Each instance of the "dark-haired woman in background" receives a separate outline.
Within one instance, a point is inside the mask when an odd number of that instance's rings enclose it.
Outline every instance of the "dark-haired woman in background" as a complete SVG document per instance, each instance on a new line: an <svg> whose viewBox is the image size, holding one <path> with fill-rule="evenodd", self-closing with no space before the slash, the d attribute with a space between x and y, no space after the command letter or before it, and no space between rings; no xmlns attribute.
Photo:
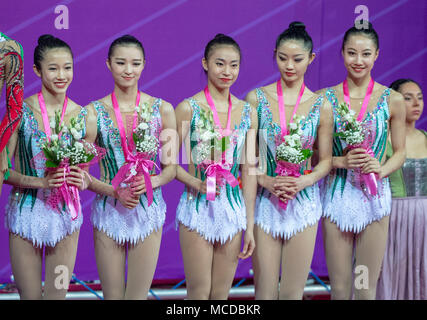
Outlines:
<svg viewBox="0 0 427 320"><path fill-rule="evenodd" d="M174 179L176 172L175 164L176 158L176 123L174 110L170 103L142 92L138 88L138 81L145 66L146 60L145 52L141 42L131 35L125 35L113 41L108 52L107 66L111 72L114 82L114 92L88 105L88 128L87 141L94 142L107 150L106 156L100 162L101 175L100 180L93 178L89 188L98 194L93 202L91 220L94 227L95 255L104 297L106 299L146 299L153 279L159 252L163 225L165 220L166 206L160 187ZM152 187L148 189L142 172L135 172L136 178L113 189L112 182L121 167L130 163L134 154L130 145L132 138L132 130L136 127L146 130L146 134L156 138L157 142L154 153L150 155L150 160L155 162L160 153L162 169L161 174L155 175L155 166L150 171L149 181ZM136 108L145 109L143 121L136 113ZM148 202L147 191L152 193L152 203ZM127 281L125 280L126 266L127 258ZM139 167L134 171L143 169Z"/></svg>
<svg viewBox="0 0 427 320"><path fill-rule="evenodd" d="M302 299L305 285L310 268L314 249L318 222L322 214L319 190L317 182L331 170L332 135L333 123L332 108L324 96L315 94L304 85L304 76L315 55L312 51L313 46L311 38L306 31L304 24L295 21L276 39L275 57L281 77L278 81L252 91L247 95L247 101L258 106L259 127L258 132L259 155L261 172L257 179L259 184L255 220L255 237L256 247L253 258L256 299ZM305 149L313 149L314 140L318 139L319 161L312 171L310 158L300 165L300 177L281 176L276 174L276 148L288 135L287 126L293 126L292 114L306 117L301 122L301 142ZM286 209L280 208L280 201L288 201ZM280 267L282 270L280 280L280 291L279 286Z"/></svg>
<svg viewBox="0 0 427 320"><path fill-rule="evenodd" d="M424 104L421 87L412 79L400 79L393 82L389 87L402 94L405 101L406 109L406 160L403 167L390 175L390 184L393 197L387 246L377 291L377 299L427 300L427 245L426 241L427 231L427 132L416 128L416 123L422 115ZM389 145L387 149L387 159L393 155L393 148Z"/></svg>
<svg viewBox="0 0 427 320"><path fill-rule="evenodd" d="M367 29L350 28L345 34L342 46L342 54L347 72L346 80L336 86L326 89L325 94L332 105L334 111L335 133L346 121L337 114L338 104L345 102L349 103L352 110L360 121L365 132L365 136L371 140L372 157L365 148L348 149L346 143L338 137L333 138L333 169L324 181L321 189L323 205L323 232L328 270L331 286L331 299L351 299L353 270L356 274L354 292L356 299L375 299L376 288L386 243L389 218L391 207L391 196L388 175L402 166L405 158L404 122L405 116L403 99L401 95L374 81L371 76L371 71L379 54L379 46L378 35L370 24ZM374 173L377 180L377 190L368 191L366 184L361 182L361 174ZM387 160L385 156L386 144L390 130L392 144L395 154Z"/></svg>
<svg viewBox="0 0 427 320"><path fill-rule="evenodd" d="M14 186L11 192L6 210L6 225L10 232L10 257L13 274L21 299L64 299L73 270L76 256L79 231L82 221L82 213L78 212L78 216L74 221L66 205L59 213L47 203L52 188L61 186L64 181L63 170L49 171L34 168L30 160L41 152L40 144L54 136L49 136L49 122L46 118L53 118L56 111L62 112L64 124L68 125L71 117L85 117L87 111L66 96L66 92L73 79L73 57L70 47L63 41L50 35L44 35L39 38L34 54L34 71L43 83L40 92L24 100L22 118L17 130L13 134L8 144L9 151L15 158L15 170L10 170L10 177L6 182ZM77 167L71 167L71 172L66 178L68 183L84 189L87 184L82 171ZM45 248L45 286L42 294L42 272L43 248ZM69 133L64 133L59 139L69 142ZM81 135L85 136L86 128L82 128ZM59 265L67 268L57 269Z"/></svg>
<svg viewBox="0 0 427 320"><path fill-rule="evenodd" d="M177 106L176 113L180 143L185 141L190 161L187 172L181 166L177 166L177 179L185 184L185 190L178 205L176 221L179 226L180 244L184 262L188 299L227 299L233 281L239 258L244 259L250 256L254 248L253 231L253 220L256 191L256 174L252 172L255 153L251 148L247 149L246 145L254 145L256 132L256 113L249 104L231 95L230 88L237 78L239 73L241 57L240 46L231 38L220 33L206 45L202 66L207 74L208 83L204 90L185 100ZM212 138L208 128L215 128L220 137ZM209 148L214 141L223 141L218 148ZM241 170L243 190L236 183ZM245 230L243 251L239 254L243 230ZM216 178L216 188L208 182ZM207 167L206 162L213 165Z"/></svg>
<svg viewBox="0 0 427 320"><path fill-rule="evenodd" d="M2 190L3 180L7 180L9 175L8 170L10 163L8 153L6 146L8 141L19 124L22 113L24 77L23 72L23 62L24 56L21 44L0 32L0 97L4 85L6 85L6 113L0 125L0 195Z"/></svg>

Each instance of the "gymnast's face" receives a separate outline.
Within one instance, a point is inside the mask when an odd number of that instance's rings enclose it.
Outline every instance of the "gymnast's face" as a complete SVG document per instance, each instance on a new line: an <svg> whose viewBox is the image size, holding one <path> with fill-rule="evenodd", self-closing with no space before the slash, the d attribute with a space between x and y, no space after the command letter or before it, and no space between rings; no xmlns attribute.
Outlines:
<svg viewBox="0 0 427 320"><path fill-rule="evenodd" d="M424 104L423 99L423 95L421 90L418 85L412 82L408 82L401 85L398 91L403 95L406 107L406 122L413 122L419 120L423 111Z"/></svg>
<svg viewBox="0 0 427 320"><path fill-rule="evenodd" d="M219 45L212 48L207 60L203 57L202 64L204 69L207 73L208 81L212 83L215 87L219 89L223 89L230 88L235 81L236 81L239 74L240 66L240 55L237 49L230 45Z"/></svg>
<svg viewBox="0 0 427 320"><path fill-rule="evenodd" d="M128 45L120 45L114 48L113 52L111 56L107 61L107 66L111 72L114 80L117 85L124 88L129 87L137 86L137 84L145 65L145 61L144 56L142 50L135 45L130 44Z"/></svg>
<svg viewBox="0 0 427 320"><path fill-rule="evenodd" d="M65 94L73 79L73 59L70 51L64 48L58 48L56 49L51 49L45 52L43 56L43 59L40 63L40 71L34 64L33 68L37 76L41 77L42 84L47 90L53 94Z"/></svg>
<svg viewBox="0 0 427 320"><path fill-rule="evenodd" d="M358 34L350 36L344 46L342 53L344 59L344 63L349 75L350 76L356 79L359 78L363 78L370 75L370 73L378 56L379 52L377 49L373 40L366 36Z"/></svg>
<svg viewBox="0 0 427 320"><path fill-rule="evenodd" d="M316 56L313 52L310 56L310 52L304 46L303 41L291 40L287 40L282 42L276 50L276 60L281 76L284 81L296 81L304 77L304 75L309 65L310 65Z"/></svg>

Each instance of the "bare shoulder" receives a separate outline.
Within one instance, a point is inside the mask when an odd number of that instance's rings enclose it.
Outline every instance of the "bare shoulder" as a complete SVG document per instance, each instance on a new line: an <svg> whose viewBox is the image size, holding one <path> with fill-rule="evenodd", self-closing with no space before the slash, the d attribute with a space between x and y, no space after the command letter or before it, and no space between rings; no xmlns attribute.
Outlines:
<svg viewBox="0 0 427 320"><path fill-rule="evenodd" d="M404 103L404 99L402 95L398 92L392 89L390 89L390 104L394 104L393 105Z"/></svg>
<svg viewBox="0 0 427 320"><path fill-rule="evenodd" d="M245 97L245 100L250 103L253 104L255 104L257 102L257 98L256 89L252 89L254 90L249 91Z"/></svg>
<svg viewBox="0 0 427 320"><path fill-rule="evenodd" d="M73 111L76 110L80 110L84 107L78 104L74 101L72 99L68 98L68 107L72 109Z"/></svg>
<svg viewBox="0 0 427 320"><path fill-rule="evenodd" d="M190 121L192 116L192 109L188 100L189 99L185 99L176 106L175 112L177 120L186 120Z"/></svg>
<svg viewBox="0 0 427 320"><path fill-rule="evenodd" d="M100 102L102 105L110 107L111 106L112 108L112 105L111 94L110 94L106 96L97 100L96 101Z"/></svg>
<svg viewBox="0 0 427 320"><path fill-rule="evenodd" d="M86 111L87 113L87 117L89 118L96 117L97 115L94 104L92 103L94 102L90 102L90 103L83 107Z"/></svg>
<svg viewBox="0 0 427 320"><path fill-rule="evenodd" d="M31 96L26 98L24 101L25 104L31 109L33 109L34 106L37 105L38 101L37 100L37 94L35 94Z"/></svg>
<svg viewBox="0 0 427 320"><path fill-rule="evenodd" d="M171 114L174 113L174 109L171 103L167 101L162 99L162 100L159 110L160 108L160 113L163 115Z"/></svg>

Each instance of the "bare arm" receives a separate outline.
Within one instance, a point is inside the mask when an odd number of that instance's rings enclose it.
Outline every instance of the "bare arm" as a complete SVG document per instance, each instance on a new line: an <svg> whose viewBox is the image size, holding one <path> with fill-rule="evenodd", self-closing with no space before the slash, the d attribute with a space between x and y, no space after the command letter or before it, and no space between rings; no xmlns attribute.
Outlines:
<svg viewBox="0 0 427 320"><path fill-rule="evenodd" d="M333 130L333 118L332 107L329 102L330 101L325 100L320 112L320 121L318 129L318 161L316 165L313 169L311 173L306 176L309 178L309 185L312 185L324 177L329 173L332 168L332 152Z"/></svg>
<svg viewBox="0 0 427 320"><path fill-rule="evenodd" d="M242 155L243 162L241 166L242 183L243 189L243 197L245 202L247 223L244 241L244 246L242 251L239 255L239 258L245 259L252 255L255 245L253 233L254 227L254 217L257 189L257 171L256 167L257 163L256 154L256 143L258 123L257 113L256 109L251 108L251 126L246 136L245 147L243 157Z"/></svg>
<svg viewBox="0 0 427 320"><path fill-rule="evenodd" d="M192 112L191 107L187 101L183 101L177 106L176 111L176 115L177 129L179 140L179 150L183 145L186 149L182 151L187 155L188 160L191 156L190 143L190 139L189 135L190 131L190 124L192 117ZM200 190L202 182L201 180L193 176L189 173L178 163L177 168L176 179L184 184L191 189Z"/></svg>
<svg viewBox="0 0 427 320"><path fill-rule="evenodd" d="M86 122L86 135L84 139L89 143L95 143L97 138L97 117L95 109L93 105L94 104L90 104L85 107L87 111ZM98 194L100 194L115 198L116 198L113 186L104 182L91 175L91 181L88 186L88 189Z"/></svg>
<svg viewBox="0 0 427 320"><path fill-rule="evenodd" d="M163 103L160 112L161 112L162 124L163 129L160 135L160 142L162 147L161 157L160 162L161 160L162 172L158 175L152 177L152 184L153 188L156 188L166 184L173 180L176 176L176 166L178 138L176 131L176 123L175 112L171 104L167 103Z"/></svg>
<svg viewBox="0 0 427 320"><path fill-rule="evenodd" d="M273 186L280 189L289 184L294 183L295 193L300 191L309 186L313 185L328 174L332 167L332 143L333 121L332 107L327 99L321 108L320 115L317 140L318 142L318 153L317 151L318 161L312 172L306 175L301 175L299 178L283 176L285 177L278 177L278 182ZM278 191L279 195L283 198L283 200L287 199L285 190Z"/></svg>
<svg viewBox="0 0 427 320"><path fill-rule="evenodd" d="M23 188L39 189L50 188L58 187L62 185L63 181L63 169L58 170L55 172L49 172L46 176L42 178L34 176L25 175L13 169L10 169L10 175L8 179L5 183L16 187ZM16 157L17 152L18 130L15 130L8 142L7 146L10 155Z"/></svg>
<svg viewBox="0 0 427 320"><path fill-rule="evenodd" d="M267 188L266 180L270 178L272 179L274 178L267 176L266 171L267 167L265 161L266 157L259 157L259 165L257 169L257 183L261 185L262 187ZM266 141L264 135L263 137L264 132L259 132L260 136L259 138L261 145L260 147L257 143L256 144L257 140L255 138L256 150L256 156L259 156L260 152L262 152L266 146ZM245 100L253 106L258 106L259 103L254 89L247 94ZM258 131L258 119L256 116L256 121L257 129ZM253 110L254 114L257 114L257 110L256 108Z"/></svg>
<svg viewBox="0 0 427 320"><path fill-rule="evenodd" d="M382 165L378 173L380 178L387 177L392 173L400 168L403 164L405 160L406 156L406 150L405 146L406 142L406 109L403 97L398 93L392 91L390 98L389 108L390 112L390 123L391 139L393 151L393 155Z"/></svg>

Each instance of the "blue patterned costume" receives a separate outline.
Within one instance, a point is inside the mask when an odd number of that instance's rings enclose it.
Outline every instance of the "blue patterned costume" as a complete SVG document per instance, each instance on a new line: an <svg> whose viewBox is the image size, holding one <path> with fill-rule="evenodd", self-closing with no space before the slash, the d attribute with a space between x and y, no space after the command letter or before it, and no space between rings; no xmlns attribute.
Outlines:
<svg viewBox="0 0 427 320"><path fill-rule="evenodd" d="M303 231L306 227L314 225L319 221L322 211L318 183L306 188L297 193L296 197L288 202L286 210L282 209L279 204L279 199L273 195L265 188L258 186L255 216L255 224L259 226L265 232L275 238L279 237L287 240L299 232ZM257 88L256 93L258 104L258 142L261 166L263 170L268 176L275 177L276 163L276 147L280 141L281 135L281 129L280 124L274 123L269 103L262 89ZM315 101L302 124L302 144L304 148L311 149L317 136L317 131L320 119L320 110L324 100L324 96L320 95ZM305 170L311 170L308 166L308 161L306 160L301 167L300 173L303 174Z"/></svg>
<svg viewBox="0 0 427 320"><path fill-rule="evenodd" d="M191 230L195 230L205 239L212 243L218 241L223 244L234 237L239 232L246 229L246 209L241 189L237 186L233 188L227 182L220 190L220 193L213 202L206 199L206 194L197 193L194 199L189 196L189 192L186 188L181 197L178 205L176 219L176 224L181 223ZM246 103L243 108L239 126L236 125L230 137L230 144L227 150L225 158L230 165L229 170L237 179L239 175L239 169L246 139L246 135L251 125L251 109L250 105ZM192 154L200 140L197 139L196 128L200 117L200 107L194 99L190 98L188 101L192 109L192 117L190 126L191 148ZM203 169L199 170L197 168L198 163L193 160L194 166L196 170L196 176L203 181L207 178Z"/></svg>
<svg viewBox="0 0 427 320"><path fill-rule="evenodd" d="M78 218L73 221L67 207L64 205L60 212L52 208L47 204L47 200L51 193L51 189L34 189L14 187L11 192L6 210L5 225L11 232L31 241L36 246L54 246L65 237L79 229L83 221L82 212L78 212ZM23 114L21 122L18 128L18 139L17 143L20 171L23 175L38 177L45 177L45 170L36 168L31 164L31 159L41 152L39 144L46 140L46 134L42 131L29 106L24 101L23 108ZM59 138L69 142L70 138L69 133L65 133ZM86 117L86 109L82 108L78 117ZM86 133L86 125L81 132L84 137Z"/></svg>
<svg viewBox="0 0 427 320"><path fill-rule="evenodd" d="M153 203L148 207L146 194L142 194L140 198L140 202L134 209L127 209L116 199L103 195L97 194L92 206L92 210L91 221L96 229L103 232L120 244L128 243L135 244L139 241L142 241L153 232L158 231L163 225L165 220L166 204L163 198L161 188L153 189ZM110 184L120 168L125 162L119 131L114 124L104 106L99 100L93 103L97 114L97 139L96 143L98 146L106 149L106 155L100 162L105 175L103 182ZM155 99L153 106L152 116L149 125L152 134L159 139L160 133L162 129L162 123L159 109L162 103L162 99ZM150 173L154 173L154 169Z"/></svg>
<svg viewBox="0 0 427 320"><path fill-rule="evenodd" d="M358 175L353 169L333 169L330 173L323 181L321 188L322 192L323 216L329 219L336 224L340 230L358 233L362 231L365 227L374 221L377 221L390 214L391 208L391 194L388 177L377 181L378 187L378 195L372 196L363 188L357 187ZM375 109L367 113L366 118L362 121L362 125L367 131L372 132L373 142L372 149L376 158L381 161L386 150L388 126L387 121L390 116L388 104L388 98L390 94L390 89L386 88L381 95ZM333 107L334 113L334 133L340 125L341 126L343 122L337 113L336 109L339 103L334 89L330 88L324 93ZM333 156L342 156L347 144L338 137L335 137L333 141Z"/></svg>

